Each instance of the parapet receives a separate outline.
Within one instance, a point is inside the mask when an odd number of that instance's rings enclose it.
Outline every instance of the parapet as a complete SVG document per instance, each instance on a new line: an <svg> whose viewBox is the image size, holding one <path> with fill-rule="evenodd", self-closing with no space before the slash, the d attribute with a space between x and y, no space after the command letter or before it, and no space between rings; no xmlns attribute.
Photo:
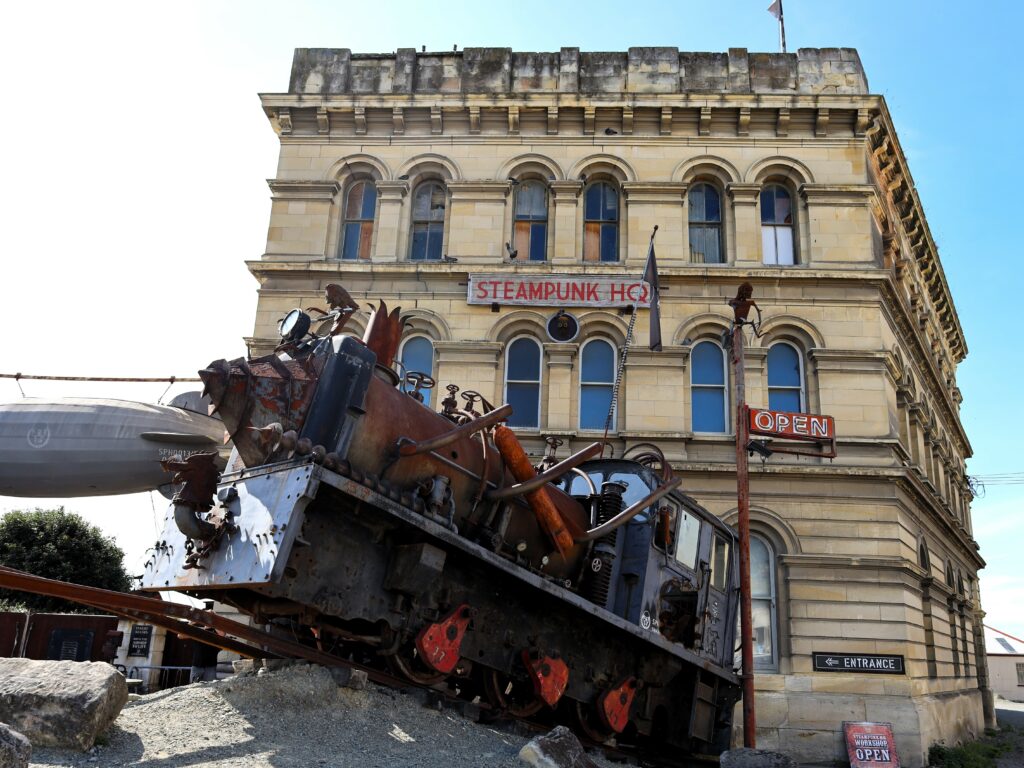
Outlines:
<svg viewBox="0 0 1024 768"><path fill-rule="evenodd" d="M555 52L515 52L508 48L467 48L459 52L419 52L411 48L399 48L395 54L353 54L350 49L299 48L295 50L288 92L295 94L483 94L506 95L540 93L595 94L835 94L856 95L868 93L868 85L857 51L851 48L804 48L795 53L750 53L744 48L732 48L727 53L683 52L671 47L634 47L625 52L584 52L572 47Z"/></svg>

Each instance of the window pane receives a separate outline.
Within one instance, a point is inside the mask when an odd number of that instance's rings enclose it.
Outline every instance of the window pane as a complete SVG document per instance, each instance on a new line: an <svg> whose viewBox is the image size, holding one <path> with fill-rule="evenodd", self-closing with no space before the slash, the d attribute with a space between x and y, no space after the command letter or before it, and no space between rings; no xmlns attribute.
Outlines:
<svg viewBox="0 0 1024 768"><path fill-rule="evenodd" d="M770 410L793 412L801 412L800 394L799 390L783 389L769 389L769 401L768 406Z"/></svg>
<svg viewBox="0 0 1024 768"><path fill-rule="evenodd" d="M701 225L691 225L689 227L689 243L691 259L691 263L706 263L705 227Z"/></svg>
<svg viewBox="0 0 1024 768"><path fill-rule="evenodd" d="M514 341L508 348L507 379L511 381L538 381L540 377L540 357L538 345L530 339L521 338Z"/></svg>
<svg viewBox="0 0 1024 768"><path fill-rule="evenodd" d="M612 385L589 385L583 384L581 388L580 409L580 429L604 429L609 411L611 407L612 391Z"/></svg>
<svg viewBox="0 0 1024 768"><path fill-rule="evenodd" d="M792 224L792 220L791 199L787 190L782 187L775 187L774 223L779 224Z"/></svg>
<svg viewBox="0 0 1024 768"><path fill-rule="evenodd" d="M677 536L675 557L680 563L695 571L696 566L700 529L700 520L685 510L680 510L679 514L680 518Z"/></svg>
<svg viewBox="0 0 1024 768"><path fill-rule="evenodd" d="M594 222L586 222L584 230L584 261L600 261L601 233L602 224Z"/></svg>
<svg viewBox="0 0 1024 768"><path fill-rule="evenodd" d="M363 219L372 220L374 216L377 196L376 186L371 182L365 182L362 198L362 204L361 215Z"/></svg>
<svg viewBox="0 0 1024 768"><path fill-rule="evenodd" d="M420 372L433 377L433 346L430 340L424 337L413 337L406 341L402 348L401 359L405 374L414 371ZM424 397L424 404L429 405L432 397L432 390L420 390ZM404 378L401 387L403 391L412 391L414 387L405 383Z"/></svg>
<svg viewBox="0 0 1024 768"><path fill-rule="evenodd" d="M581 380L590 383L613 383L615 367L614 354L612 344L599 340L588 342L583 349L581 371Z"/></svg>
<svg viewBox="0 0 1024 768"><path fill-rule="evenodd" d="M770 347L767 357L768 375L768 387L782 386L801 387L799 354L791 345L779 343Z"/></svg>
<svg viewBox="0 0 1024 768"><path fill-rule="evenodd" d="M367 185L366 182L357 182L350 187L348 191L345 209L345 216L346 220L360 219L363 205L363 198L364 190Z"/></svg>
<svg viewBox="0 0 1024 768"><path fill-rule="evenodd" d="M618 260L618 251L617 236L618 232L617 224L611 223L601 224L601 245L600 247L601 261L606 262L613 262Z"/></svg>
<svg viewBox="0 0 1024 768"><path fill-rule="evenodd" d="M440 260L442 257L443 231L443 225L431 223L428 228L428 238L426 258L430 260Z"/></svg>
<svg viewBox="0 0 1024 768"><path fill-rule="evenodd" d="M705 221L704 214L705 208L704 191L708 185L698 184L687 193L689 203L688 220L691 222L700 222Z"/></svg>
<svg viewBox="0 0 1024 768"><path fill-rule="evenodd" d="M414 225L413 238L410 256L411 260L422 260L426 258L427 246L427 230L425 225Z"/></svg>
<svg viewBox="0 0 1024 768"><path fill-rule="evenodd" d="M506 400L513 408L513 412L507 423L513 427L539 427L539 385L535 383L508 383L506 390Z"/></svg>
<svg viewBox="0 0 1024 768"><path fill-rule="evenodd" d="M517 258L521 255L525 255L529 253L531 248L532 232L530 221L516 221L514 224L514 240L512 244L513 249L517 252Z"/></svg>
<svg viewBox="0 0 1024 768"><path fill-rule="evenodd" d="M775 232L776 228L772 226L762 225L762 243L763 263L767 265L774 265L779 263L776 242Z"/></svg>
<svg viewBox="0 0 1024 768"><path fill-rule="evenodd" d="M546 257L546 223L534 223L530 225L529 258L532 261L544 261Z"/></svg>
<svg viewBox="0 0 1024 768"><path fill-rule="evenodd" d="M432 189L432 185L428 184L424 184L417 188L416 192L413 199L413 221L427 221L430 216L430 202Z"/></svg>
<svg viewBox="0 0 1024 768"><path fill-rule="evenodd" d="M693 384L718 385L723 385L725 381L723 352L718 346L711 342L700 342L694 348L692 354L692 369L691 380Z"/></svg>
<svg viewBox="0 0 1024 768"><path fill-rule="evenodd" d="M771 586L770 561L769 551L765 543L756 536L752 536L750 540L750 564L751 596L755 598L761 597L770 598L772 593Z"/></svg>
<svg viewBox="0 0 1024 768"><path fill-rule="evenodd" d="M618 221L618 198L617 191L610 184L601 184L603 197L602 216L603 220L608 221Z"/></svg>
<svg viewBox="0 0 1024 768"><path fill-rule="evenodd" d="M713 538L713 544L711 564L711 586L720 591L724 591L728 583L729 547L729 543L716 534Z"/></svg>
<svg viewBox="0 0 1024 768"><path fill-rule="evenodd" d="M771 612L771 601L766 599L753 599L752 604L752 624L754 640L753 645L754 656L756 661L772 663L774 651L773 646Z"/></svg>
<svg viewBox="0 0 1024 768"><path fill-rule="evenodd" d="M724 388L694 387L692 391L692 428L694 432L721 433L726 432L724 409L725 405L724 394Z"/></svg>
<svg viewBox="0 0 1024 768"><path fill-rule="evenodd" d="M705 233L705 242L704 263L723 263L724 259L722 257L719 235L720 231L718 227L706 227L704 231Z"/></svg>
<svg viewBox="0 0 1024 768"><path fill-rule="evenodd" d="M547 216L546 203L546 189L541 183L534 181L520 183L516 198L516 219L546 220Z"/></svg>
<svg viewBox="0 0 1024 768"><path fill-rule="evenodd" d="M358 257L361 259L369 259L371 255L370 250L372 240L373 226L372 221L359 223L360 236Z"/></svg>
<svg viewBox="0 0 1024 768"><path fill-rule="evenodd" d="M704 189L705 205L704 209L705 215L705 221L712 222L721 222L720 199L718 191L713 187L709 185L704 185Z"/></svg>
<svg viewBox="0 0 1024 768"><path fill-rule="evenodd" d="M584 215L586 220L591 221L599 221L602 207L602 184L594 184L587 189L585 195L585 204Z"/></svg>
<svg viewBox="0 0 1024 768"><path fill-rule="evenodd" d="M444 188L438 184L433 184L429 186L430 192L430 219L433 221L443 221L446 204Z"/></svg>
<svg viewBox="0 0 1024 768"><path fill-rule="evenodd" d="M774 227L776 239L776 246L777 252L776 263L782 265L793 265L795 262L793 240L793 232L792 227L784 226Z"/></svg>
<svg viewBox="0 0 1024 768"><path fill-rule="evenodd" d="M342 259L357 259L359 256L360 234L360 223L346 223L344 227Z"/></svg>
<svg viewBox="0 0 1024 768"><path fill-rule="evenodd" d="M775 187L767 187L761 190L760 198L761 218L762 224L770 224L774 223L775 207Z"/></svg>

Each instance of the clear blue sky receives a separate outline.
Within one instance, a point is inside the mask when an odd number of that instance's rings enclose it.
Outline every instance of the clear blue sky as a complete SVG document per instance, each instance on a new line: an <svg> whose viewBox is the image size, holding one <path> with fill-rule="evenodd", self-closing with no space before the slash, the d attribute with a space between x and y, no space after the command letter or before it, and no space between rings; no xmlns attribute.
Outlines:
<svg viewBox="0 0 1024 768"><path fill-rule="evenodd" d="M9 114L1 123L4 280L1 285L3 371L125 375L186 375L215 357L242 354L241 336L251 333L256 286L242 262L259 256L265 243L270 198L264 179L274 176L277 144L255 96L260 91L285 91L294 47L345 47L364 52L389 52L398 47L507 46L520 50L554 50L569 45L591 50L622 50L635 45L670 45L686 50L777 50L779 37L766 0L590 2L384 2L20 3L7 8L0 36L0 82ZM872 90L885 95L921 195L971 350L957 377L965 396L962 417L975 449L971 474L1024 471L1013 429L1022 356L1020 333L994 321L1013 318L1017 298L999 311L1007 286L1022 283L1016 236L1022 116L1017 55L1024 14L1020 2L969 3L879 0L785 0L788 47L852 46L859 50ZM1024 576L1017 566L1024 527L1018 512L1021 489L993 486L974 506L975 530L989 567L982 575L983 601L992 625L1024 637ZM146 497L72 503L122 540L132 565L153 536L153 511ZM153 400L161 391L63 390L28 384L29 395L114 394ZM20 396L12 384L0 382L0 401ZM0 498L0 510L24 505L23 501ZM116 342L104 341L106 328L119 326Z"/></svg>

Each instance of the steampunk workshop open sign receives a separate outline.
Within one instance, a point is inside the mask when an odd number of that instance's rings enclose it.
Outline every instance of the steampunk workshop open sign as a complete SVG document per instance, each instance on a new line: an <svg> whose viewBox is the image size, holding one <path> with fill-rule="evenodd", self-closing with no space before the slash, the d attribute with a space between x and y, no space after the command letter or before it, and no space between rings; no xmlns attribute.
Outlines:
<svg viewBox="0 0 1024 768"><path fill-rule="evenodd" d="M750 408L749 413L749 430L751 434L765 435L795 440L828 441L835 439L835 426L833 417L824 415L786 412Z"/></svg>
<svg viewBox="0 0 1024 768"><path fill-rule="evenodd" d="M891 723L843 722L844 731L851 768L899 768L900 764L896 751Z"/></svg>

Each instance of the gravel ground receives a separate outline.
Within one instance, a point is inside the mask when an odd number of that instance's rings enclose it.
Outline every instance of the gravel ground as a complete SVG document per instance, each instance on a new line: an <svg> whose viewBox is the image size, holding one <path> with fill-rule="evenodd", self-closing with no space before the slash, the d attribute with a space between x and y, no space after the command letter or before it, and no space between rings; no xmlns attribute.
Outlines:
<svg viewBox="0 0 1024 768"><path fill-rule="evenodd" d="M32 768L60 766L138 766L148 768L176 768L245 766L249 768L279 767L438 768L523 768L516 754L528 738L474 722L448 709L440 711L424 706L420 697L373 686L361 691L337 686L326 668L298 665L257 675L237 676L215 682L194 684L149 695L128 704L108 732L104 744L87 753L50 749L34 749ZM596 755L594 760L604 768L613 765Z"/></svg>

